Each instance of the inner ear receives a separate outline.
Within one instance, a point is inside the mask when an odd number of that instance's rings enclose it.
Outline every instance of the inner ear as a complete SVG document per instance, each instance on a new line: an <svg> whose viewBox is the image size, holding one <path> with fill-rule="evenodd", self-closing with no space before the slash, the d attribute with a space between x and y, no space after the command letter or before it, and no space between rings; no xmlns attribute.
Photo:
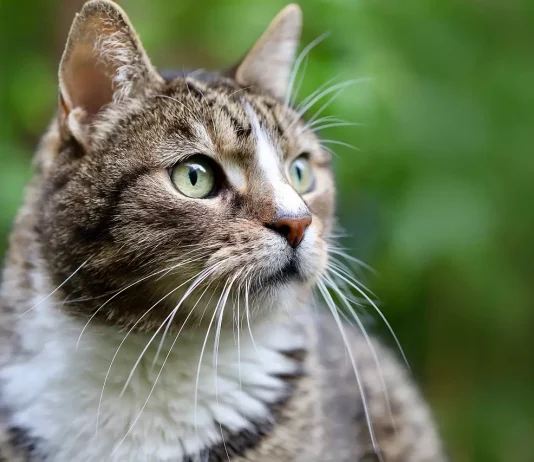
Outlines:
<svg viewBox="0 0 534 462"><path fill-rule="evenodd" d="M107 105L134 96L151 85L163 81L151 64L134 29L123 10L118 5L106 0L94 0L85 4L80 13L75 17L60 66L59 79L61 98L67 113L77 108L90 119Z"/></svg>
<svg viewBox="0 0 534 462"><path fill-rule="evenodd" d="M302 25L302 13L300 7L294 3L286 7L277 15L268 28L237 67L235 74L236 81L243 86L259 86L270 93L279 100L284 100L287 91L289 79L296 55L299 43Z"/></svg>
<svg viewBox="0 0 534 462"><path fill-rule="evenodd" d="M76 46L70 57L69 65L63 69L62 78L62 97L64 98L66 106L70 109L78 107L82 108L89 114L95 114L102 108L113 100L113 95L114 91L113 84L115 70L110 64L103 60L95 60L93 46L86 44Z"/></svg>

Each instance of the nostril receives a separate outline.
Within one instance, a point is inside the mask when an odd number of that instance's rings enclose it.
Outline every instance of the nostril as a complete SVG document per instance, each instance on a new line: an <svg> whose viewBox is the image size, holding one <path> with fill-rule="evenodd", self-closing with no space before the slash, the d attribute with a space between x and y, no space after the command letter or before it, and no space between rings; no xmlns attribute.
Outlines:
<svg viewBox="0 0 534 462"><path fill-rule="evenodd" d="M285 237L287 237L291 232L290 226L284 225L279 227L274 227L273 229Z"/></svg>
<svg viewBox="0 0 534 462"><path fill-rule="evenodd" d="M285 217L278 219L271 224L267 226L269 228L283 236L291 247L296 248L301 242L304 236L307 227L311 224L312 220L311 216L307 216L305 217Z"/></svg>

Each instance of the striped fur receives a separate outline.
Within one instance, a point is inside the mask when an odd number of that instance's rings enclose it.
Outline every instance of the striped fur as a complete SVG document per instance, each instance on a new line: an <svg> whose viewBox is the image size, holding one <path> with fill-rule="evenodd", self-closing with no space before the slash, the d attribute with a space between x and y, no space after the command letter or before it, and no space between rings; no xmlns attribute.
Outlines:
<svg viewBox="0 0 534 462"><path fill-rule="evenodd" d="M333 320L312 310L313 289L329 263L327 239L334 226L334 186L330 155L294 108L283 104L301 27L301 11L295 4L286 8L242 61L232 70L221 72L158 73L151 64L124 11L108 0L88 2L75 20L60 69L60 105L35 157L36 171L13 229L0 292L0 461L60 462L123 461L155 462L232 461L338 461L439 462L445 460L430 413L407 374L387 350L348 326L345 344ZM199 153L211 158L220 181L216 196L194 200L179 193L170 180L169 170L184 159ZM288 172L291 162L305 153L315 175L315 187L300 197L291 186ZM293 248L271 226L280 217L312 216L299 247ZM347 360L347 346L358 365L361 388ZM373 347L381 362L376 364Z"/></svg>

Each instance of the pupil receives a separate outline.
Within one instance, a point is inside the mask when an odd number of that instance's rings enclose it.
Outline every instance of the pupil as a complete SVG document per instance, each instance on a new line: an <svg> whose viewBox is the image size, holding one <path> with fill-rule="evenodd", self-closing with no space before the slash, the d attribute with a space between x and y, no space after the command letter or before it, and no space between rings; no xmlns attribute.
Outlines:
<svg viewBox="0 0 534 462"><path fill-rule="evenodd" d="M198 173L196 169L194 168L190 168L189 171L189 178L192 185L195 186L198 180Z"/></svg>
<svg viewBox="0 0 534 462"><path fill-rule="evenodd" d="M301 168L297 166L296 168L296 172L298 180L301 181L302 181L302 170Z"/></svg>

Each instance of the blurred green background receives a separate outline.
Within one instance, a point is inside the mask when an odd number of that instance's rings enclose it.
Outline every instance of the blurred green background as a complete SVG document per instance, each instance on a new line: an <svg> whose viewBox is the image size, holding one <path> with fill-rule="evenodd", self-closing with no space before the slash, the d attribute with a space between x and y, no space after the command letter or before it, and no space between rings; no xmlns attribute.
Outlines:
<svg viewBox="0 0 534 462"><path fill-rule="evenodd" d="M368 281L403 345L416 376L434 409L453 460L533 462L534 428L534 3L526 0L404 0L302 0L305 20L303 46L328 30L331 34L311 53L300 95L301 99L332 77L337 82L365 76L372 79L349 88L325 112L363 125L325 130L324 137L356 145L357 151L335 144L341 222L348 235L343 244L378 271ZM56 69L72 17L83 2L79 0L0 0L0 41L2 64L0 75L0 256L5 250L11 222L21 201L22 188L31 174L31 153L54 111L56 100ZM119 3L127 10L155 64L161 67L217 67L234 63L254 41L285 2L270 0L125 0Z"/></svg>

